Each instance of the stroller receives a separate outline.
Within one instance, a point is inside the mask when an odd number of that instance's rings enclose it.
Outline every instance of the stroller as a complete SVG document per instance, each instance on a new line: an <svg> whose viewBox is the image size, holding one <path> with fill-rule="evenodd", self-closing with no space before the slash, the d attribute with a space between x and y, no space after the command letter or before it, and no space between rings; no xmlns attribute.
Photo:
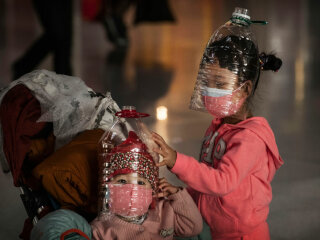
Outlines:
<svg viewBox="0 0 320 240"><path fill-rule="evenodd" d="M0 115L1 119L0 136L0 159L3 171L7 173L11 171L15 187L20 187L20 196L28 216L19 238L30 239L30 234L32 227L37 225L40 219L61 208L72 210L66 214L77 213L88 221L92 220L95 216L96 199L85 194L95 196L97 190L93 187L96 183L95 174L87 173L89 168L94 173L97 164L95 159L97 144L103 132L110 127L119 108L109 93L105 95L98 93L87 87L81 79L74 77L60 75L44 70L37 70L23 76L0 91ZM72 163L71 154L79 148L82 152L79 157L78 162L83 163L83 172L79 173L69 169ZM58 172L56 167L60 167Z"/></svg>

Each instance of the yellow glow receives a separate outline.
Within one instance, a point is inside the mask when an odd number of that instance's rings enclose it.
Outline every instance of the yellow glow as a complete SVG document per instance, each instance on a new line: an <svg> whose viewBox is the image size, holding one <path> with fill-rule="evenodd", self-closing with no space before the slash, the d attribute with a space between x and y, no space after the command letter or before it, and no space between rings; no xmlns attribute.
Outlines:
<svg viewBox="0 0 320 240"><path fill-rule="evenodd" d="M167 108L164 106L159 106L159 108L158 106L156 110L157 112L157 119L160 120L166 120L167 118Z"/></svg>
<svg viewBox="0 0 320 240"><path fill-rule="evenodd" d="M299 103L304 100L304 87L305 83L304 72L304 64L302 58L297 58L295 64L295 99L297 103Z"/></svg>

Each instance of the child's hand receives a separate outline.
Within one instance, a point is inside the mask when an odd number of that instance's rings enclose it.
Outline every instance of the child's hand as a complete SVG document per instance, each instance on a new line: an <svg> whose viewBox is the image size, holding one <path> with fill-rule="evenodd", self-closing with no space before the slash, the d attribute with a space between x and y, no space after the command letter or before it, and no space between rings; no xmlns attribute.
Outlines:
<svg viewBox="0 0 320 240"><path fill-rule="evenodd" d="M180 187L176 187L167 182L168 181L164 178L160 178L159 181L158 191L157 196L159 198L166 197L170 195L178 192L179 188Z"/></svg>
<svg viewBox="0 0 320 240"><path fill-rule="evenodd" d="M171 147L167 145L163 138L158 134L153 132L152 134L153 140L157 143L160 148L154 148L153 151L159 154L163 157L163 161L157 164L158 167L167 165L167 167L172 168L174 165L176 161L177 155L176 151L171 148Z"/></svg>

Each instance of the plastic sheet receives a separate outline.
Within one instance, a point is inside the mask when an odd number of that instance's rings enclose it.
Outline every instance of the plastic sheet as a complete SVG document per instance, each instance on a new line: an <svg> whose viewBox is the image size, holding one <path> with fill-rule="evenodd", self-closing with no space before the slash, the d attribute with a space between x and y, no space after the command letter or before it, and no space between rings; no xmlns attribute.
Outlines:
<svg viewBox="0 0 320 240"><path fill-rule="evenodd" d="M57 74L53 72L45 70L35 70L10 83L8 86L0 90L0 102L9 90L17 85L22 84L26 86L32 93L35 98L40 102L41 110L41 116L37 122L52 122L54 134L56 138L55 147L57 149L61 147L73 139L74 136L80 132L96 128L109 129L114 122L116 112L121 110L108 92L104 95L95 92L84 83L80 78ZM4 171L10 171L4 155L2 148L0 149L1 163ZM0 125L0 146L3 146L2 129Z"/></svg>
<svg viewBox="0 0 320 240"><path fill-rule="evenodd" d="M22 83L31 90L35 98L40 102L42 115L37 122L53 122L54 134L56 137L56 149L57 149L69 142L75 135L82 131L96 128L100 128L105 130L110 128L114 121L116 112L121 110L108 92L104 95L95 92L84 83L80 78L76 77L58 74L45 70L36 70L23 76L6 87L0 90L0 102L10 88Z"/></svg>

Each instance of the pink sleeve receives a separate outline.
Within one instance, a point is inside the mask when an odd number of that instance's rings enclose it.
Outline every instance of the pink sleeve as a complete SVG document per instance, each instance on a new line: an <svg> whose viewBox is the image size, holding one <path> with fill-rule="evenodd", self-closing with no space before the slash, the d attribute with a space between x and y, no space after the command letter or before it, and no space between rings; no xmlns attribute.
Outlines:
<svg viewBox="0 0 320 240"><path fill-rule="evenodd" d="M170 204L173 209L175 217L174 222L174 229L175 235L182 237L194 236L198 234L202 231L203 223L202 217L193 200L186 190L187 189L182 189L184 190L180 190L175 194L173 194L168 197Z"/></svg>
<svg viewBox="0 0 320 240"><path fill-rule="evenodd" d="M108 222L100 221L96 219L89 225L91 225L92 231L92 240L103 240L108 239L112 240L113 239L117 239L117 237L113 232L113 228L109 226Z"/></svg>
<svg viewBox="0 0 320 240"><path fill-rule="evenodd" d="M222 196L227 194L234 190L240 183L252 170L266 154L266 144L254 134L249 131L244 130L234 135L227 144L226 152L221 159L218 168L216 169L203 163L199 163L195 158L178 153L175 166L170 170L175 174L190 187L202 193L211 194Z"/></svg>
<svg viewBox="0 0 320 240"><path fill-rule="evenodd" d="M92 240L103 240L103 239L100 234L99 230L95 227L92 226Z"/></svg>

